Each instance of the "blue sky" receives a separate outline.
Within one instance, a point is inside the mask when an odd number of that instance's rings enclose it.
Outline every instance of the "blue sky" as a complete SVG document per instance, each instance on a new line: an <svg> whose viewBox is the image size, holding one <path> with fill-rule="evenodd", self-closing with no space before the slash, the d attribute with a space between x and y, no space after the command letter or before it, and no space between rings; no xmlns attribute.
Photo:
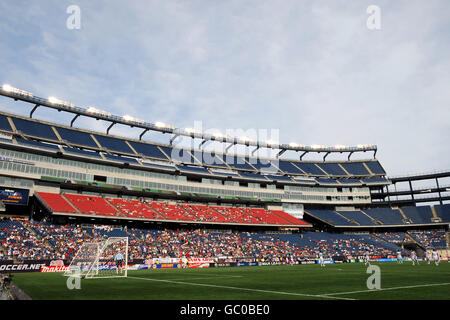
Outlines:
<svg viewBox="0 0 450 320"><path fill-rule="evenodd" d="M0 3L1 64L0 81L32 92L41 97L55 96L83 107L92 105L118 115L129 114L148 121L162 121L180 127L193 127L195 121L202 121L203 129L215 128L223 132L229 129L279 130L279 141L286 143L333 145L377 144L379 149L377 157L390 175L450 169L450 41L450 1L442 1L251 1L19 1L5 0ZM74 4L81 8L81 30L66 29L67 7ZM381 10L381 30L369 30L366 26L368 5L378 5ZM42 108L35 113L35 117L67 124L71 116ZM32 106L12 102L0 97L0 109L21 114L28 114ZM77 126L104 131L108 124L93 120L77 120ZM110 131L114 134L137 137L139 132L119 125ZM147 139L167 143L169 136L149 133ZM363 154L361 158L369 158L372 154Z"/></svg>

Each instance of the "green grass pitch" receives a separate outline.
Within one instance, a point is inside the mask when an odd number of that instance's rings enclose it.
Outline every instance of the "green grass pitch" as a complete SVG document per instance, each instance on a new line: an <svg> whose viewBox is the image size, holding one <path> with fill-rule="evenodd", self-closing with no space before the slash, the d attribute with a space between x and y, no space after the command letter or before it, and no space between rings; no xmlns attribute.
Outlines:
<svg viewBox="0 0 450 320"><path fill-rule="evenodd" d="M128 278L96 279L81 279L81 289L69 290L66 285L67 278L60 273L28 273L14 274L14 283L33 299L57 299L76 300L109 299L190 300L257 300L261 299L268 300L308 299L321 300L361 300L393 300L450 300L450 263L444 261L438 266L422 263L418 266L413 266L407 262L403 264L391 263L373 263L381 269L381 290L369 290L366 285L368 277L367 268L361 263L327 265L323 269L319 265L273 266L194 269L172 269L129 271Z"/></svg>

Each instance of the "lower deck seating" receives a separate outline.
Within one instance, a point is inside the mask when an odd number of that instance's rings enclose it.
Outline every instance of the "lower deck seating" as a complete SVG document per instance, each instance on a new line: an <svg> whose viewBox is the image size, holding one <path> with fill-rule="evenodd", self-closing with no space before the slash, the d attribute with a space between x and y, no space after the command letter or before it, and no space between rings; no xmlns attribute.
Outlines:
<svg viewBox="0 0 450 320"><path fill-rule="evenodd" d="M53 212L60 212L79 213L73 208L75 207L83 214L98 216L113 217L122 217L153 220L196 222L202 223L206 222L215 223L241 224L284 225L293 225L304 226L309 224L286 213L287 212L267 210L263 208L216 206L182 203L169 203L134 199L116 198L107 197L103 198L98 196L75 194L66 194L62 195L39 192L41 198Z"/></svg>
<svg viewBox="0 0 450 320"><path fill-rule="evenodd" d="M89 195L65 194L65 196L72 204L78 208L80 212L84 214L105 216L112 217L124 217L126 216L118 212L119 211L105 201L102 197Z"/></svg>
<svg viewBox="0 0 450 320"><path fill-rule="evenodd" d="M58 194L43 192L37 192L38 196L47 203L47 205L51 208L53 212L72 213L76 213L76 210L61 196L63 195Z"/></svg>

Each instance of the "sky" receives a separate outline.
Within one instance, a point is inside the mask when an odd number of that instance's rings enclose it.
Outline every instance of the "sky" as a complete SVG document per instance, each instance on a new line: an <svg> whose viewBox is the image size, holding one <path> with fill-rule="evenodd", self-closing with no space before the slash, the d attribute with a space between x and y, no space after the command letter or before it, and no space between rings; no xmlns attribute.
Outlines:
<svg viewBox="0 0 450 320"><path fill-rule="evenodd" d="M450 4L449 0L411 1L320 1L262 1L148 1L75 1L55 0L37 1L5 0L0 2L0 83L6 83L44 98L54 96L82 107L94 106L117 115L131 115L149 122L161 121L182 128L193 127L201 121L202 129L245 134L268 131L268 138L261 133L257 138L309 145L343 145L374 144L379 147L376 156L390 176L450 169ZM32 105L0 97L0 110L28 116ZM41 108L33 114L35 118L66 124L70 123L71 115ZM104 132L109 124L93 119L78 119L75 126ZM66 23L74 18L66 9L75 4L80 10L80 29L69 29ZM112 134L136 138L140 131L117 125L111 130ZM379 7L379 29L368 28L367 21L374 17L367 9L372 5ZM147 140L167 143L171 136L147 132ZM346 155L330 155L327 160L346 159ZM303 160L323 158L323 154L306 156ZM373 153L364 153L354 158L372 158ZM288 151L287 157L298 158L298 154ZM213 143L206 148L217 148L217 144Z"/></svg>

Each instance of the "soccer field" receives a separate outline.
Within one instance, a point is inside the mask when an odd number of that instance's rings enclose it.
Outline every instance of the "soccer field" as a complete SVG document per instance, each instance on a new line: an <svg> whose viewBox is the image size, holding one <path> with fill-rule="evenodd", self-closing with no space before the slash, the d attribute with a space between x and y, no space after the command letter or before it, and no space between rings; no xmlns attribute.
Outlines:
<svg viewBox="0 0 450 320"><path fill-rule="evenodd" d="M369 290L366 285L369 274L363 263L343 264L330 264L323 268L318 265L272 266L195 269L164 269L129 271L128 278L96 279L81 279L81 289L68 290L66 283L67 279L60 273L28 273L14 274L14 283L33 299L66 299L70 300L81 299L127 299L174 300L237 300L246 299L283 300L300 299L329 300L355 300L398 299L415 300L430 299L435 300L450 299L450 263L443 262L438 266L422 263L418 267L406 262L400 265L396 263L385 263L373 264L380 267L381 290Z"/></svg>

